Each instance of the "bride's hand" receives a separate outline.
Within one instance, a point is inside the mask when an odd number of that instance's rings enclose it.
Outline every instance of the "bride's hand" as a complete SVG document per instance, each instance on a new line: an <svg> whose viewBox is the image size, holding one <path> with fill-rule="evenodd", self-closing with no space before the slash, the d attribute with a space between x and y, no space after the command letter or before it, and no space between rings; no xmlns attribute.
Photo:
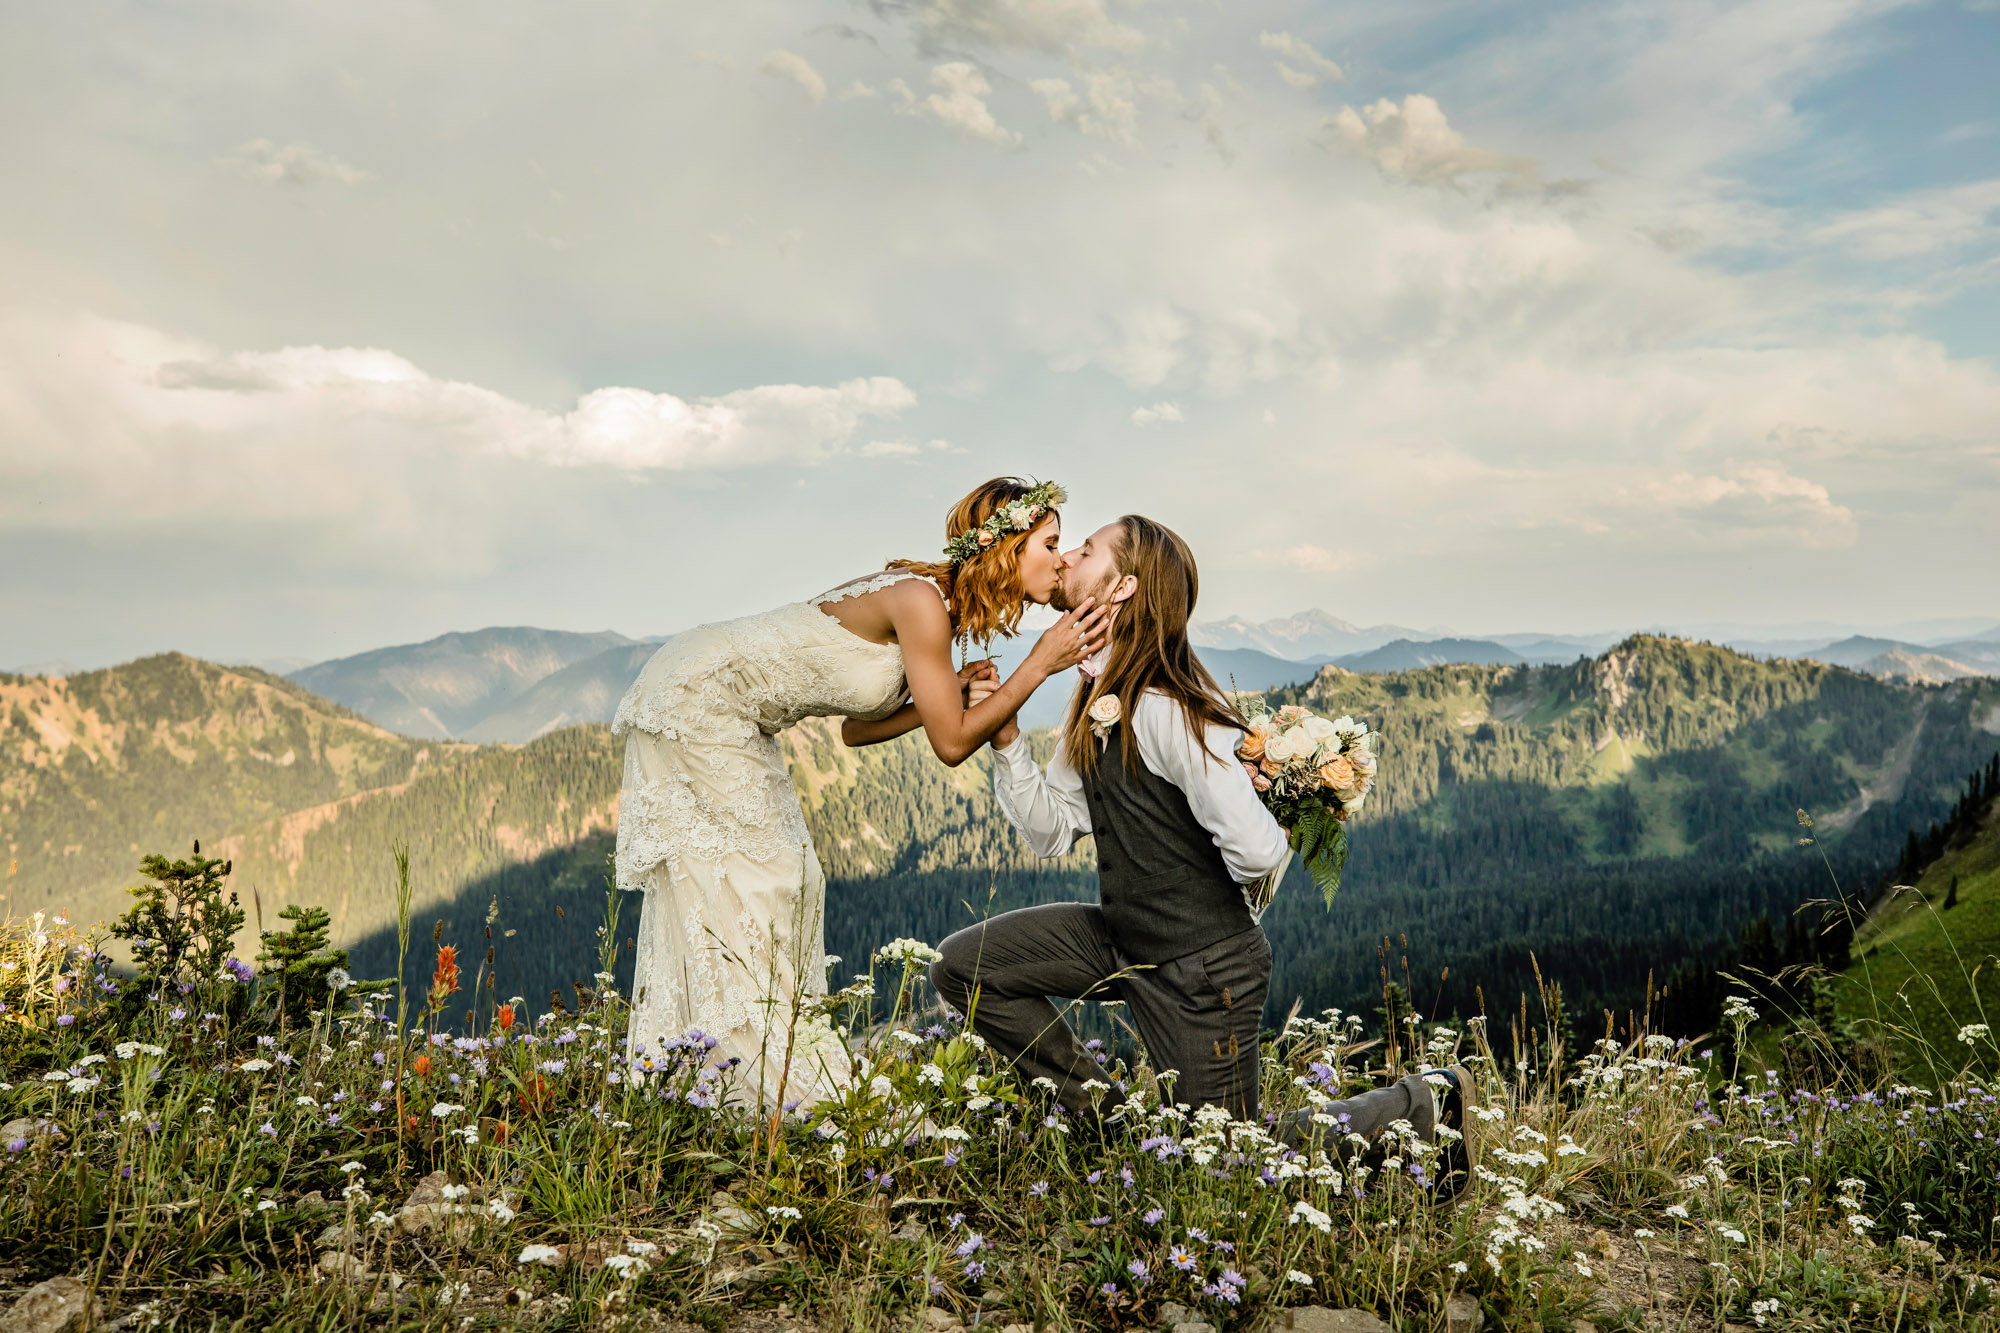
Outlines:
<svg viewBox="0 0 2000 1333"><path fill-rule="evenodd" d="M1083 603L1067 612L1039 638L1024 664L1038 667L1045 676L1055 676L1096 654L1108 640L1111 606L1096 607L1093 599L1086 599Z"/></svg>

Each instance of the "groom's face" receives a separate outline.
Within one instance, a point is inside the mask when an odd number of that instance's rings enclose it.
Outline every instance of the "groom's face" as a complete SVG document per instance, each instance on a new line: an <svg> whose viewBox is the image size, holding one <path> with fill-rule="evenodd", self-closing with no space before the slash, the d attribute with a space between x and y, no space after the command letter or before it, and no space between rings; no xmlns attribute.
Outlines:
<svg viewBox="0 0 2000 1333"><path fill-rule="evenodd" d="M1058 610L1068 610L1080 604L1087 598L1094 598L1101 604L1110 601L1120 601L1131 594L1129 575L1123 588L1115 564L1115 546L1121 535L1119 523L1114 522L1099 529L1063 556L1064 567L1058 597L1050 603Z"/></svg>

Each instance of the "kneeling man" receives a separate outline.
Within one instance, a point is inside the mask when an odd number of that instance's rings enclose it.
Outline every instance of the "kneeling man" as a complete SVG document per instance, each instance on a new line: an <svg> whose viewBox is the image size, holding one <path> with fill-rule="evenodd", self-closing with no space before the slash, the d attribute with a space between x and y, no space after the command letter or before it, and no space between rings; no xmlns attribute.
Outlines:
<svg viewBox="0 0 2000 1333"><path fill-rule="evenodd" d="M1003 811L1037 856L1063 856L1084 835L1093 835L1098 857L1099 904L1052 904L1005 913L948 937L930 974L939 992L1026 1081L1047 1078L1064 1108L1115 1116L1125 1097L1116 1089L1087 1089L1101 1073L1048 997L1124 1001L1156 1071L1176 1070L1172 1098L1195 1108L1213 1103L1240 1120L1259 1115L1259 1035L1272 962L1271 948L1248 904L1246 890L1283 873L1292 855L1286 833L1264 808L1234 752L1242 726L1191 647L1186 628L1199 590L1193 554L1178 535L1152 519L1130 514L1100 529L1066 556L1058 607L1090 597L1115 608L1109 644L1072 699L1056 755L1044 774L1012 721L994 737L996 797ZM1427 1141L1440 1123L1458 1130L1472 1085L1462 1069L1432 1073L1443 1095L1421 1074L1351 1100L1318 1107L1346 1131L1372 1139L1395 1120L1405 1120ZM1279 1130L1291 1142L1310 1132L1309 1114Z"/></svg>

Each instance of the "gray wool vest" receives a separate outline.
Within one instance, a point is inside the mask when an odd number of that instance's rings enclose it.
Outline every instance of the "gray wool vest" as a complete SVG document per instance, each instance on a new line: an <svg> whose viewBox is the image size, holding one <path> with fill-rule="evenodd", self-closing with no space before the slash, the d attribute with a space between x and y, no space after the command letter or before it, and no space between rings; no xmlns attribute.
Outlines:
<svg viewBox="0 0 2000 1333"><path fill-rule="evenodd" d="M1100 906L1106 927L1118 949L1139 963L1158 963L1186 955L1252 928L1255 923L1208 830L1195 819L1184 791L1136 762L1128 768L1115 733L1099 752L1097 764L1081 775L1097 851Z"/></svg>

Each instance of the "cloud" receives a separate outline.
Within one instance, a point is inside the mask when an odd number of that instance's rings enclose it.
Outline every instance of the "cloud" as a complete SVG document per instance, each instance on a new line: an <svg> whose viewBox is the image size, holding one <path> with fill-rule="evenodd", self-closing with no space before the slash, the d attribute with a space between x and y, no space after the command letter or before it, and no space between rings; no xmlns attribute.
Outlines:
<svg viewBox="0 0 2000 1333"><path fill-rule="evenodd" d="M1184 420L1182 411L1177 403L1170 401L1162 401L1151 406L1135 409L1131 415L1132 422L1137 425L1146 425L1164 422L1179 423Z"/></svg>
<svg viewBox="0 0 2000 1333"><path fill-rule="evenodd" d="M1084 90L1079 94L1066 79L1056 77L1033 80L1029 87L1043 98L1052 122L1071 124L1081 132L1123 146L1136 145L1137 108L1131 72L1115 68L1090 70L1082 75Z"/></svg>
<svg viewBox="0 0 2000 1333"><path fill-rule="evenodd" d="M526 465L545 477L549 469L700 474L771 465L814 465L844 454L863 421L895 417L916 404L915 394L893 377L854 378L834 385L769 384L701 398L612 386L585 393L568 412L545 411L476 384L436 378L396 352L378 348L303 346L233 353L144 326L85 317L53 321L16 312L0 319L0 523L78 531L146 522L164 515L280 521L375 521L368 516L434 507L442 516Z"/></svg>
<svg viewBox="0 0 2000 1333"><path fill-rule="evenodd" d="M1021 142L1020 134L1000 126L983 99L991 92L990 84L974 65L967 62L950 62L936 66L931 73L931 85L939 90L912 105L911 113L929 117L968 136L1005 148L1017 147Z"/></svg>
<svg viewBox="0 0 2000 1333"><path fill-rule="evenodd" d="M906 0L899 4L889 0L871 0L878 12L901 10L909 13L924 50L935 51L965 45L1017 48L1057 55L1093 48L1131 50L1144 45L1144 35L1111 19L1101 0Z"/></svg>
<svg viewBox="0 0 2000 1333"><path fill-rule="evenodd" d="M1359 155L1375 163L1386 175L1426 183L1449 183L1473 174L1498 174L1532 181L1538 171L1531 158L1509 156L1467 146L1461 134L1452 129L1438 103L1426 94L1410 94L1399 104L1384 98L1360 110L1344 105L1330 124L1342 142Z"/></svg>
<svg viewBox="0 0 2000 1333"><path fill-rule="evenodd" d="M1788 538L1808 547L1850 546L1856 538L1855 517L1850 509L1833 501L1827 487L1793 474L1776 460L1731 464L1722 474L1679 473L1648 485L1647 497L1659 508L1692 521L1732 544L1748 536L1760 539Z"/></svg>
<svg viewBox="0 0 2000 1333"><path fill-rule="evenodd" d="M357 185L369 179L369 174L308 143L294 142L281 146L268 139L258 138L242 144L231 153L218 159L219 164L231 169L247 179L268 185L303 186L326 182L349 186Z"/></svg>
<svg viewBox="0 0 2000 1333"><path fill-rule="evenodd" d="M789 50L775 49L766 54L759 66L759 71L795 82L815 104L822 102L826 93L826 82L805 58Z"/></svg>
<svg viewBox="0 0 2000 1333"><path fill-rule="evenodd" d="M1810 239L1821 245L1842 249L1869 260L1897 260L1932 252L2000 241L1993 218L2000 210L2000 180L1988 180L1957 186L1917 191L1876 207L1840 214L1813 230Z"/></svg>
<svg viewBox="0 0 2000 1333"><path fill-rule="evenodd" d="M1281 78L1290 85L1303 89L1315 87L1323 81L1342 81L1345 76L1340 66L1322 55L1306 41L1288 32L1266 32L1259 34L1259 44L1263 49L1277 53L1281 58L1274 63Z"/></svg>

